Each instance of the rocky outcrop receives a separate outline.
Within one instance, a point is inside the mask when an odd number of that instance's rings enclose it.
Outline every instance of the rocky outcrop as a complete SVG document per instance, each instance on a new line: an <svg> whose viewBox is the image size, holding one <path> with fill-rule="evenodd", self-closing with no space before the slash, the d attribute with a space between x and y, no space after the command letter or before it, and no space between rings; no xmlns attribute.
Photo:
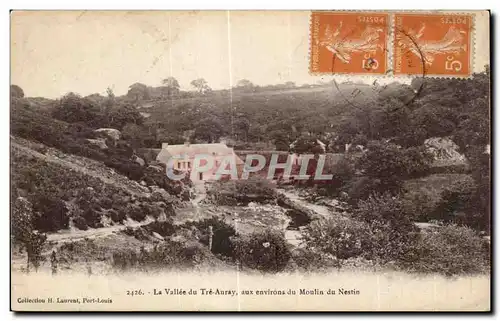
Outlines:
<svg viewBox="0 0 500 321"><path fill-rule="evenodd" d="M86 141L90 143L92 145L94 145L98 147L103 150L108 149L108 145L107 147L106 142L103 138L99 138L97 139L86 139Z"/></svg>
<svg viewBox="0 0 500 321"><path fill-rule="evenodd" d="M116 141L120 140L121 136L121 132L119 130L112 128L98 128L100 129L96 129L95 132L103 135L111 139L116 142Z"/></svg>
<svg viewBox="0 0 500 321"><path fill-rule="evenodd" d="M465 156L459 152L459 148L450 138L446 137L433 137L425 140L424 144L429 152L433 155L435 160L447 160L457 162L465 162L466 160Z"/></svg>

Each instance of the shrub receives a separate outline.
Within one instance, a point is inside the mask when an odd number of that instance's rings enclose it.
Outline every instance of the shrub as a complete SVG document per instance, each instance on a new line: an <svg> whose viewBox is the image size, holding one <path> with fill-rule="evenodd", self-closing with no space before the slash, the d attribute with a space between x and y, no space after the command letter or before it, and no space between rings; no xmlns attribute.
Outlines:
<svg viewBox="0 0 500 321"><path fill-rule="evenodd" d="M88 230L89 226L88 228L87 222L83 217L79 216L73 218L73 223L75 227L81 230Z"/></svg>
<svg viewBox="0 0 500 321"><path fill-rule="evenodd" d="M147 214L142 208L136 205L132 204L127 206L126 211L127 215L132 219L138 222L140 222L144 220L146 218Z"/></svg>
<svg viewBox="0 0 500 321"><path fill-rule="evenodd" d="M214 200L219 204L226 205L235 205L239 203L244 203L257 202L264 203L275 199L276 197L275 187L273 183L268 180L257 177L254 176L246 180L241 180L221 181L210 190L209 193Z"/></svg>
<svg viewBox="0 0 500 321"><path fill-rule="evenodd" d="M124 212L125 211L112 209L108 211L108 214L112 221L116 223L122 223L126 218L126 213Z"/></svg>
<svg viewBox="0 0 500 321"><path fill-rule="evenodd" d="M263 232L256 232L249 235L241 236L236 242L235 251L236 249L236 257L242 264L251 268L260 270L264 272L279 272L285 269L291 257L291 253L288 247L288 245L283 235L273 231L268 230Z"/></svg>
<svg viewBox="0 0 500 321"><path fill-rule="evenodd" d="M367 258L383 262L397 260L409 250L418 235L418 228L413 224L412 219L404 210L404 205L401 198L388 194L370 196L367 200L359 202L358 207L353 214L361 220L369 224L371 236L370 241L365 250L368 254Z"/></svg>
<svg viewBox="0 0 500 321"><path fill-rule="evenodd" d="M297 229L302 226L304 226L310 223L312 221L311 220L310 216L306 213L302 211L295 209L288 209L285 214L291 218L291 222L289 223L288 228Z"/></svg>
<svg viewBox="0 0 500 321"><path fill-rule="evenodd" d="M353 257L361 256L371 241L371 237L368 224L347 218L329 218L314 221L305 228L303 232L303 239L307 248L313 251L325 253L333 255L339 260L344 260Z"/></svg>
<svg viewBox="0 0 500 321"><path fill-rule="evenodd" d="M87 225L90 227L95 228L99 228L104 226L101 222L101 213L91 208L89 208L85 210L84 209L82 217L85 219Z"/></svg>
<svg viewBox="0 0 500 321"><path fill-rule="evenodd" d="M141 203L140 208L143 213L147 216L149 216L155 219L158 219L163 212L163 210L159 205L152 203L154 204L145 203Z"/></svg>
<svg viewBox="0 0 500 321"><path fill-rule="evenodd" d="M396 178L389 182L383 182L382 180L375 178L365 177L356 177L345 186L345 190L348 195L347 201L352 205L356 205L360 200L365 200L372 194L376 192L388 193L395 194L399 193L403 185L403 181Z"/></svg>
<svg viewBox="0 0 500 321"><path fill-rule="evenodd" d="M99 200L98 202L100 206L105 209L111 209L113 206L113 201L108 197L104 197L100 199Z"/></svg>
<svg viewBox="0 0 500 321"><path fill-rule="evenodd" d="M303 270L310 271L325 270L325 271L329 270L334 267L337 268L339 267L339 262L336 258L331 255L320 252L306 247L307 248L297 248L292 251L292 259L298 268Z"/></svg>
<svg viewBox="0 0 500 321"><path fill-rule="evenodd" d="M440 220L447 222L467 223L466 213L470 208L476 189L476 185L472 179L464 179L454 183L452 185L441 192L441 200L438 204L432 216L433 219Z"/></svg>
<svg viewBox="0 0 500 321"><path fill-rule="evenodd" d="M188 228L192 226L196 227L201 234L200 238L200 242L208 246L209 240L209 226L212 226L213 237L212 238L212 246L211 251L216 254L221 254L228 257L234 257L234 246L231 240L236 234L234 227L228 224L223 220L217 217L210 217L212 218L205 219L201 221L191 222L185 223L183 227Z"/></svg>
<svg viewBox="0 0 500 321"><path fill-rule="evenodd" d="M112 257L112 263L113 267L120 270L135 269L147 269L151 268L156 269L161 269L167 267L191 267L207 259L207 251L195 244L184 244L180 242L165 240L160 244L149 250L142 248L139 253L132 249L126 249L113 252Z"/></svg>
<svg viewBox="0 0 500 321"><path fill-rule="evenodd" d="M473 230L467 227L452 224L439 227L429 231L421 233L419 239L408 253L404 256L399 264L402 267L409 270L428 273L433 272L444 273L448 275L478 273L489 271L489 244L483 239Z"/></svg>
<svg viewBox="0 0 500 321"><path fill-rule="evenodd" d="M56 231L62 229L67 229L69 224L68 210L64 202L60 199L48 194L44 193L40 195L37 195L35 200L33 206L34 211L38 213L35 220L35 226L39 231L44 232L51 232Z"/></svg>
<svg viewBox="0 0 500 321"><path fill-rule="evenodd" d="M420 222L427 222L433 219L433 215L436 206L436 202L431 194L425 190L411 190L404 194L403 199L403 203L404 211L412 220Z"/></svg>
<svg viewBox="0 0 500 321"><path fill-rule="evenodd" d="M400 197L386 193L384 194L373 194L366 200L361 200L354 212L355 217L365 222L370 223L374 221L378 221L388 223L396 229L407 231L413 227L412 218L405 214L403 202Z"/></svg>
<svg viewBox="0 0 500 321"><path fill-rule="evenodd" d="M147 231L151 233L155 232L162 236L169 236L175 233L175 228L172 222L172 221L155 221L153 222L148 224L142 227Z"/></svg>
<svg viewBox="0 0 500 321"><path fill-rule="evenodd" d="M423 148L419 147L414 147L406 149L394 144L377 141L369 142L367 150L358 161L356 167L365 175L378 184L372 187L377 187L371 192L385 193L383 192L398 193L401 189L402 181L414 177L427 173L430 167L432 159L431 155Z"/></svg>

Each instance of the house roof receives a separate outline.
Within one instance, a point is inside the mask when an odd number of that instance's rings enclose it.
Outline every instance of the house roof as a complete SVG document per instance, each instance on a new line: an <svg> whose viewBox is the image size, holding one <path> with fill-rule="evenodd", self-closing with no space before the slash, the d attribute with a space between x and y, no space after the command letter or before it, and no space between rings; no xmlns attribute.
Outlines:
<svg viewBox="0 0 500 321"><path fill-rule="evenodd" d="M235 154L233 149L222 143L212 143L210 144L193 144L171 145L163 146L158 158L166 159L168 159L174 156L183 156L189 158L193 158L197 155L206 155L219 156L236 155L236 164L243 164L244 162Z"/></svg>

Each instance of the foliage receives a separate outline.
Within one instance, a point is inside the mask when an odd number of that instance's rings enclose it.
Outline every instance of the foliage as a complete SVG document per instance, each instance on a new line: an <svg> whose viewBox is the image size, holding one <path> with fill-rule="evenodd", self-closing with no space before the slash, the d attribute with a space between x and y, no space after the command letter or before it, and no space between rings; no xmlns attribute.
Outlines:
<svg viewBox="0 0 500 321"><path fill-rule="evenodd" d="M142 270L171 268L178 267L192 267L208 259L208 254L201 246L194 244L184 244L180 242L166 240L150 249L143 248L138 252L132 249L124 249L112 252L112 264L115 269L123 271L133 269L142 269Z"/></svg>
<svg viewBox="0 0 500 321"><path fill-rule="evenodd" d="M65 203L57 196L45 193L41 192L34 199L33 209L37 214L34 220L34 223L38 230L42 232L53 232L62 229L67 229L69 224L68 210Z"/></svg>
<svg viewBox="0 0 500 321"><path fill-rule="evenodd" d="M293 147L291 149L292 152L299 154L324 154L324 151L321 146L318 142L318 140L316 137L308 136L301 136L293 143Z"/></svg>
<svg viewBox="0 0 500 321"><path fill-rule="evenodd" d="M242 264L253 269L257 269L264 272L280 272L286 267L291 257L291 253L288 247L288 245L283 235L271 230L267 230L263 232L255 232L249 235L241 236L235 242L236 257L239 261Z"/></svg>
<svg viewBox="0 0 500 321"><path fill-rule="evenodd" d="M88 230L89 226L88 227L87 221L84 217L78 216L77 216L72 219L74 220L72 220L75 227L81 230Z"/></svg>
<svg viewBox="0 0 500 321"><path fill-rule="evenodd" d="M25 97L24 96L24 92L22 88L14 84L13 83L10 87L10 95L11 99L16 99Z"/></svg>
<svg viewBox="0 0 500 321"><path fill-rule="evenodd" d="M153 222L143 226L144 229L149 232L155 232L162 236L169 236L175 233L175 228L171 219L166 221L155 221Z"/></svg>
<svg viewBox="0 0 500 321"><path fill-rule="evenodd" d="M309 250L313 252L320 252L330 254L338 260L344 260L353 257L357 257L362 255L370 242L370 232L368 224L363 222L357 221L347 218L326 218L328 219L315 220L311 224L307 225L302 234L304 243Z"/></svg>
<svg viewBox="0 0 500 321"><path fill-rule="evenodd" d="M163 92L167 95L167 97L177 96L179 93L180 86L176 78L172 77L168 77L168 78L162 80L162 85L163 83L164 88Z"/></svg>
<svg viewBox="0 0 500 321"><path fill-rule="evenodd" d="M403 201L398 197L386 193L382 195L375 194L371 196L366 200L361 200L354 212L354 217L369 224L371 232L371 239L370 243L365 249L369 254L367 257L378 261L385 262L396 260L407 253L414 242L418 234L418 230L412 221L412 217L406 213Z"/></svg>
<svg viewBox="0 0 500 321"><path fill-rule="evenodd" d="M421 234L418 240L409 252L407 252L398 265L408 270L429 273L437 272L449 275L479 273L489 271L490 267L490 251L489 244L483 239L473 230L467 227L452 224L441 226L435 229Z"/></svg>
<svg viewBox="0 0 500 321"><path fill-rule="evenodd" d="M259 202L264 203L276 199L276 194L275 185L268 180L255 176L244 180L238 180L220 181L209 190L208 193L213 200L218 204L223 205L235 205L239 203Z"/></svg>
<svg viewBox="0 0 500 321"><path fill-rule="evenodd" d="M419 176L427 172L430 168L431 158L430 154L421 147L402 148L395 144L376 141L373 141L368 144L368 150L359 159L356 167L360 169L362 173L370 179L377 188L376 190L380 193L388 192L393 193L397 193L401 191L403 180Z"/></svg>
<svg viewBox="0 0 500 321"><path fill-rule="evenodd" d="M474 181L470 179L464 179L454 183L450 186L441 192L441 200L437 205L432 217L434 219L446 222L453 222L462 224L466 224L474 226L481 226L485 222L478 222L474 220L478 217L468 217L470 212L471 214L478 209L471 208L474 204L473 199L476 194L477 187Z"/></svg>
<svg viewBox="0 0 500 321"><path fill-rule="evenodd" d="M41 254L44 244L47 238L45 234L41 234L35 229L35 225L33 221L34 216L31 203L24 198L18 196L13 203L11 215L11 236L13 243L18 244L26 250L27 254L27 270L29 273L30 263L34 266L35 270L37 270L43 258Z"/></svg>
<svg viewBox="0 0 500 321"><path fill-rule="evenodd" d="M199 239L203 244L208 245L209 243L209 226L212 226L213 237L212 238L212 246L211 251L216 254L221 254L228 257L234 257L234 246L231 240L236 234L234 227L228 224L223 220L215 216L210 218L199 221L189 222L184 224L184 227L189 228L193 225L201 234Z"/></svg>
<svg viewBox="0 0 500 321"><path fill-rule="evenodd" d="M204 93L211 91L211 89L208 85L207 81L206 80L202 78L199 78L194 80L189 83L199 91L197 92Z"/></svg>

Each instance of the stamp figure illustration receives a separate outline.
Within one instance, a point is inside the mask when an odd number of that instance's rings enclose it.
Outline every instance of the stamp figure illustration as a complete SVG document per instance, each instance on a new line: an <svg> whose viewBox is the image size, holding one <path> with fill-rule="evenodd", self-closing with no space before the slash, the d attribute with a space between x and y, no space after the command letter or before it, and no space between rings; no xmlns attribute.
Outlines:
<svg viewBox="0 0 500 321"><path fill-rule="evenodd" d="M355 13L333 12L312 12L311 19L311 41L310 72L315 73L345 73L368 74L384 74L387 70L387 40L389 15L385 13Z"/></svg>
<svg viewBox="0 0 500 321"><path fill-rule="evenodd" d="M412 75L419 74L441 76L469 76L471 72L471 42L472 18L468 15L419 14L395 14L394 69L394 75Z"/></svg>

